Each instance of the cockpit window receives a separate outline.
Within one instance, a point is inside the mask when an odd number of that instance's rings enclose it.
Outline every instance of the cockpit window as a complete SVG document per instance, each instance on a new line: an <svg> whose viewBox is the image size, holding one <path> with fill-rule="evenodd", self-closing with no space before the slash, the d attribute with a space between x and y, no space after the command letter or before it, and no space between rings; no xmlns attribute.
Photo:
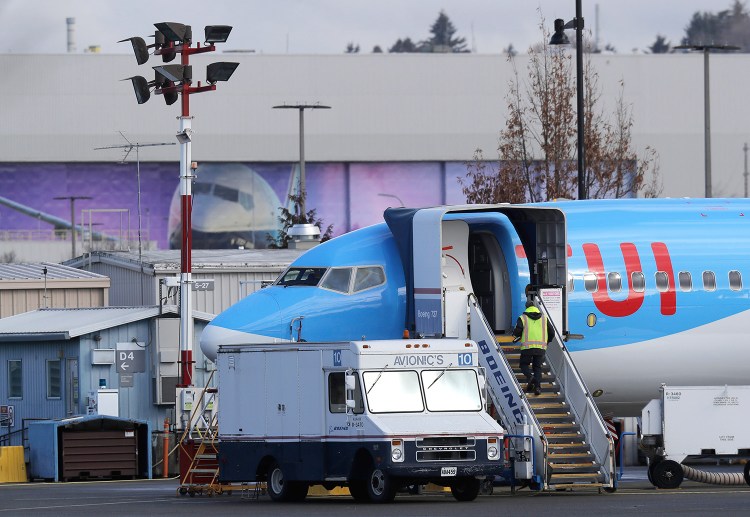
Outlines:
<svg viewBox="0 0 750 517"><path fill-rule="evenodd" d="M220 185L215 185L214 190L214 196L218 197L218 198L232 202L238 202L239 191L236 189L230 188Z"/></svg>
<svg viewBox="0 0 750 517"><path fill-rule="evenodd" d="M320 287L343 293L348 293L349 289L350 280L352 272L352 268L332 268L322 283Z"/></svg>
<svg viewBox="0 0 750 517"><path fill-rule="evenodd" d="M254 207L253 196L248 193L240 191L239 194L239 201L242 207L248 210L252 210Z"/></svg>
<svg viewBox="0 0 750 517"><path fill-rule="evenodd" d="M277 285L286 286L317 286L326 270L326 268L303 267L291 268L278 280Z"/></svg>
<svg viewBox="0 0 750 517"><path fill-rule="evenodd" d="M208 183L195 183L192 190L193 194L211 194L212 184Z"/></svg>
<svg viewBox="0 0 750 517"><path fill-rule="evenodd" d="M357 292L385 283L385 275L382 267L376 266L370 267L358 267L356 273L353 292Z"/></svg>

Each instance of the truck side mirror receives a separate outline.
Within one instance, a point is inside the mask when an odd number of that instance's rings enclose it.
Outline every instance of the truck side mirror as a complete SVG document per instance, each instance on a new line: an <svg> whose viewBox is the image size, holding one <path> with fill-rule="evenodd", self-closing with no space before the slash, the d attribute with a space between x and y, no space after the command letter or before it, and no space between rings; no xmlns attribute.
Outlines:
<svg viewBox="0 0 750 517"><path fill-rule="evenodd" d="M356 405L356 403L354 399L351 399L347 398L346 401L346 405L347 409L355 409Z"/></svg>
<svg viewBox="0 0 750 517"><path fill-rule="evenodd" d="M347 391L354 390L356 386L356 379L355 375L348 373L345 376L345 388Z"/></svg>

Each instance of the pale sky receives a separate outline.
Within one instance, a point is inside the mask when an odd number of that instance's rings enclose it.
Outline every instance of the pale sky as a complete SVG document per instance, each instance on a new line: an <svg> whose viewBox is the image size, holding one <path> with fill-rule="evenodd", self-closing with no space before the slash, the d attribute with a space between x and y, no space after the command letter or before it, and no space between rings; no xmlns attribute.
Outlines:
<svg viewBox="0 0 750 517"><path fill-rule="evenodd" d="M153 22L174 21L191 25L196 40L203 35L203 26L211 24L226 24L234 27L228 43L220 45L220 50L248 50L268 54L341 54L349 42L357 43L363 52L370 52L376 44L385 51L399 38L409 37L414 41L425 39L440 10L444 10L457 29L457 36L465 37L470 48L480 53L499 53L511 43L521 52L540 40L540 9L547 21L545 25L550 31L555 18L572 19L575 15L575 0L201 0L0 0L0 53L65 53L67 49L67 17L75 18L75 40L78 53L93 45L99 45L103 53L132 53L130 44L116 42L127 37L154 34ZM678 44L694 12L699 11L715 12L730 8L732 0L582 0L586 28L596 35L595 5L599 12L598 32L600 45L612 44L620 54L641 51L653 43L657 34L662 34L674 45Z"/></svg>

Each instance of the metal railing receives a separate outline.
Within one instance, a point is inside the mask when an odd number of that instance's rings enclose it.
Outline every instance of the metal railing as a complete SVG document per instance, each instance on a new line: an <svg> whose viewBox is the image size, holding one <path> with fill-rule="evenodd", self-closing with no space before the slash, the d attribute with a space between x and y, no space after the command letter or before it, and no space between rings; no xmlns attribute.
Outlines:
<svg viewBox="0 0 750 517"><path fill-rule="evenodd" d="M497 346L496 337L479 306L476 298L473 293L469 295L469 302L471 322L471 339L477 343L479 348L479 363L486 369L489 391L494 405L502 416L503 424L512 435L530 435L535 445L533 449L534 453L533 465L537 467L545 465L544 459L547 455L548 443L525 394L518 383L512 368L504 354L499 351ZM542 479L545 489L547 484L546 468L539 472L533 472ZM530 428L530 432L525 431Z"/></svg>
<svg viewBox="0 0 750 517"><path fill-rule="evenodd" d="M559 331L553 324L555 337L547 346L546 361L553 373L564 390L566 400L582 431L586 438L597 463L602 466L606 484L614 486L615 476L614 441L605 424L602 416L574 363ZM535 301L549 319L549 313L544 303L539 297L535 297Z"/></svg>

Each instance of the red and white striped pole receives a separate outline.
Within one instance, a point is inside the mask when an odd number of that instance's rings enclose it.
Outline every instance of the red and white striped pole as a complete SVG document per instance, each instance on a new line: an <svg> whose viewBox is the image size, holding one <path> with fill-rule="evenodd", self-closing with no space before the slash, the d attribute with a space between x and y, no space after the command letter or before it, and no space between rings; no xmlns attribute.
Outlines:
<svg viewBox="0 0 750 517"><path fill-rule="evenodd" d="M180 360L181 364L180 383L182 387L192 386L193 370L193 338L194 330L192 308L191 269L192 227L191 219L192 207L191 131L192 118L189 112L189 103L190 85L185 85L181 94L182 113L180 117L179 134L184 135L180 140L180 181L182 232L180 285ZM184 42L181 56L182 65L189 65L190 43Z"/></svg>

